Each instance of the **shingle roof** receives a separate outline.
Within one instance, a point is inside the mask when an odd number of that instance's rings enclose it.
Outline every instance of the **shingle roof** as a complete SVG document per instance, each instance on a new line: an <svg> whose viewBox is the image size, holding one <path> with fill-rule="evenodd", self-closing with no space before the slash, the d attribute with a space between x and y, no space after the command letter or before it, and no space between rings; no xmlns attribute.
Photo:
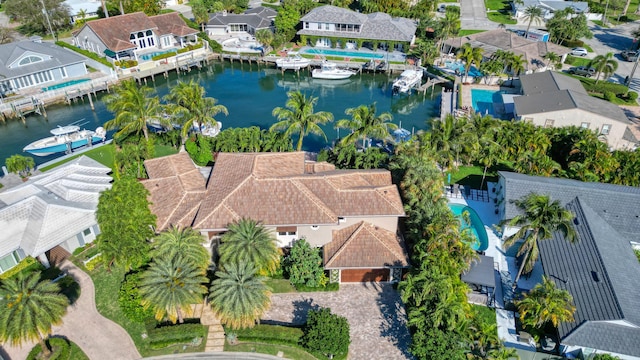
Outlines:
<svg viewBox="0 0 640 360"><path fill-rule="evenodd" d="M233 24L247 24L256 29L261 29L270 27L277 13L272 9L264 7L259 7L247 10L242 14L235 14L223 12L218 12L210 15L207 25L213 26L217 26Z"/></svg>
<svg viewBox="0 0 640 360"><path fill-rule="evenodd" d="M524 96L514 97L515 111L517 115L522 116L529 114L533 114L571 109L579 109L627 124L632 123L625 114L623 110L616 105L607 101L589 96L581 85L579 81L552 71L546 71L544 72L520 76Z"/></svg>
<svg viewBox="0 0 640 360"><path fill-rule="evenodd" d="M333 231L332 241L323 247L325 269L338 268L372 268L395 267L407 267L409 263L407 254L398 235L388 230L373 225L367 222L362 221L342 229Z"/></svg>
<svg viewBox="0 0 640 360"><path fill-rule="evenodd" d="M189 192L183 189L178 178L201 176L194 170L180 167L167 171L176 156L189 157L181 154L145 161L150 178L142 182L151 192L152 211L158 216L158 229L163 229L179 220L181 225L191 225L199 229L218 230L225 229L228 224L243 217L251 218L267 225L307 225L336 224L339 216L403 216L404 212L397 188L391 184L390 172L383 170L336 170L331 166L307 166L304 152L286 153L219 153L203 194L198 187L198 194L190 198L184 196ZM185 160L180 160L179 164L186 164ZM180 213L179 219L172 214ZM192 163L186 167L195 168Z"/></svg>
<svg viewBox="0 0 640 360"><path fill-rule="evenodd" d="M198 33L198 30L188 27L177 12L169 12L171 13L162 14L154 16L148 18L157 26L158 30L158 36L167 35L184 36L196 34Z"/></svg>
<svg viewBox="0 0 640 360"><path fill-rule="evenodd" d="M584 182L568 179L533 176L509 172L500 171L499 175L505 179L504 199L505 203L505 218L512 218L519 213L517 207L510 200L519 199L531 193L548 194L553 200L559 200L563 205L580 196L580 202L592 209L620 234L626 237L628 241L635 241L640 242L640 195L640 188L634 187L592 182Z"/></svg>
<svg viewBox="0 0 640 360"><path fill-rule="evenodd" d="M570 49L550 42L541 42L527 39L512 32L504 29L498 29L449 39L444 42L444 43L454 48L461 48L463 44L469 43L474 47L479 47L484 50L483 57L489 57L498 50L510 51L517 55L522 55L526 62L525 66L527 70L534 70L547 63L544 57L548 52L553 52L560 56L567 54L571 51Z"/></svg>
<svg viewBox="0 0 640 360"><path fill-rule="evenodd" d="M628 239L622 236L599 215L577 197L565 206L575 214L574 225L578 235L578 241L574 243L567 242L559 233L554 234L553 238L539 243L541 261L546 275L555 282L558 287L567 290L572 294L576 308L573 322L560 324L558 331L563 344L583 346L617 353L640 356L640 349L637 345L640 341L640 289L638 281L640 277L640 264L635 257ZM629 326L610 326L603 321L625 321ZM603 324L611 332L604 337L598 329L603 329Z"/></svg>
<svg viewBox="0 0 640 360"><path fill-rule="evenodd" d="M0 45L0 78L7 79L37 72L69 65L82 62L86 59L72 51L71 51L50 43L38 43L31 41L19 41ZM46 60L26 65L7 68L26 53L43 56Z"/></svg>
<svg viewBox="0 0 640 360"><path fill-rule="evenodd" d="M0 203L6 205L0 209L0 257L21 247L28 255L37 256L95 224L95 212L100 192L111 187L111 177L107 175L112 170L89 158L83 156L64 165L40 175L34 176L28 181L16 187L8 189L0 193Z"/></svg>
<svg viewBox="0 0 640 360"><path fill-rule="evenodd" d="M303 35L341 37L363 39L374 39L378 40L410 42L413 38L417 27L414 21L406 18L396 17L392 17L387 14L379 12L365 15L350 10L329 5L316 7L300 19L304 22L313 22L332 23L361 25L360 32L321 31L321 30L302 29L297 33Z"/></svg>

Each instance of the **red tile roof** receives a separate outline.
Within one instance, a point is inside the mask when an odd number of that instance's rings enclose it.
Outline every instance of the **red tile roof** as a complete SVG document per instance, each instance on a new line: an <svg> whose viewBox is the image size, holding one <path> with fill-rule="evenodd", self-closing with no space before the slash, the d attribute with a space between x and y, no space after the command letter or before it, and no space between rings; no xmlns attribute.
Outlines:
<svg viewBox="0 0 640 360"><path fill-rule="evenodd" d="M187 26L184 21L177 12L173 12L169 13L153 16L148 18L157 26L158 30L158 35L165 35L172 34L176 36L184 36L196 34L198 33L198 30L193 29Z"/></svg>
<svg viewBox="0 0 640 360"><path fill-rule="evenodd" d="M388 230L373 225L367 222L362 221L342 229L333 231L333 240L324 246L324 265L325 269L340 268L369 268L402 267L408 267L408 255L398 235Z"/></svg>

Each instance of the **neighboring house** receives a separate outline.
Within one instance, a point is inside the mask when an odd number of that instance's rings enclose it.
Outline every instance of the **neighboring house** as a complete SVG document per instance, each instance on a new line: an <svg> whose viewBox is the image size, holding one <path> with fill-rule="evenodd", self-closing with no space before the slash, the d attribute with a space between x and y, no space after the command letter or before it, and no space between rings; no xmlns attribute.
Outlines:
<svg viewBox="0 0 640 360"><path fill-rule="evenodd" d="M71 18L71 22L74 23L79 20L94 18L98 17L97 9L101 8L101 0L65 0L64 3L69 7L70 11ZM84 10L84 17L79 16Z"/></svg>
<svg viewBox="0 0 640 360"><path fill-rule="evenodd" d="M141 12L137 12L103 19L89 21L78 31L73 34L73 44L78 47L106 57L111 60L118 60L122 58L133 58L137 60L141 53L153 55L184 47L188 44L197 42L197 30L188 27L177 12L170 13L153 16L148 16Z"/></svg>
<svg viewBox="0 0 640 360"><path fill-rule="evenodd" d="M521 18L525 16L525 10L529 7L533 6L543 8L543 16L546 21L553 17L555 12L564 10L569 8L573 11L572 18L580 14L586 14L590 10L587 2L556 0L524 0L511 3L512 13L514 17Z"/></svg>
<svg viewBox="0 0 640 360"><path fill-rule="evenodd" d="M552 52L559 56L564 63L566 55L570 53L571 49L549 42L537 41L529 39L519 36L514 32L503 29L497 29L479 33L448 39L443 42L448 46L448 51L453 53L456 49L460 49L465 43L469 43L473 47L477 47L483 49L483 58L489 58L498 50L508 51L516 55L520 55L525 61L525 72L529 73L541 71L546 71L548 62L544 58L547 53Z"/></svg>
<svg viewBox="0 0 640 360"><path fill-rule="evenodd" d="M226 11L211 14L206 25L206 31L209 36L220 36L234 34L243 34L247 33L253 35L258 31L264 29L274 30L273 22L277 14L276 11L270 8L260 6L248 10L241 14L233 14Z"/></svg>
<svg viewBox="0 0 640 360"><path fill-rule="evenodd" d="M579 80L553 71L520 76L522 96L514 97L514 115L517 120L529 121L538 126L551 127L577 126L597 132L600 136L612 149L634 149L638 142L629 127L634 125L617 105L604 100L589 96Z"/></svg>
<svg viewBox="0 0 640 360"><path fill-rule="evenodd" d="M111 169L85 156L81 157L42 174L31 177L28 181L18 186L0 192L0 256L0 273L7 271L27 256L37 257L45 266L49 266L48 252L53 251L71 253L77 248L93 241L100 232L95 215L100 192L111 187Z"/></svg>
<svg viewBox="0 0 640 360"><path fill-rule="evenodd" d="M228 224L244 218L250 218L260 222L273 232L280 247L290 247L296 239L305 238L311 245L324 248L326 269L330 271L332 281L352 282L369 281L399 281L403 268L409 267L403 240L398 231L398 219L405 215L397 187L392 184L390 171L384 170L336 170L334 166L325 162L306 161L304 152L278 153L218 153L212 172L206 177L201 175L185 151L175 155L144 161L150 179L141 181L150 192L151 211L157 216L157 230L162 231L172 226L191 226L207 236L214 246L221 234L227 231Z"/></svg>
<svg viewBox="0 0 640 360"><path fill-rule="evenodd" d="M310 40L312 46L329 47L334 42L346 39L346 44L339 44L344 48L356 48L359 42L366 47L372 47L374 42L382 44L387 48L391 47L401 51L406 49L415 42L416 23L410 19L399 17L392 17L388 14L379 12L368 14L364 14L347 9L330 5L326 5L315 8L301 18L301 29L297 33L301 38Z"/></svg>
<svg viewBox="0 0 640 360"><path fill-rule="evenodd" d="M640 188L556 178L539 177L499 171L498 197L503 199L500 212L505 220L520 214L513 201L531 193L546 194L576 214L573 223L578 236L576 242L571 243L564 239L560 233L555 233L552 239L539 242L540 259L545 275L561 289L566 289L573 297L575 308L574 321L561 323L558 329L561 353L569 358L587 358L594 353L610 353L622 359L640 359L640 263L634 253L633 246L640 242Z"/></svg>
<svg viewBox="0 0 640 360"><path fill-rule="evenodd" d="M27 40L0 45L0 93L12 92L35 87L42 87L66 79L88 74L85 64L85 58L73 52L51 43L43 43L37 37L36 41Z"/></svg>

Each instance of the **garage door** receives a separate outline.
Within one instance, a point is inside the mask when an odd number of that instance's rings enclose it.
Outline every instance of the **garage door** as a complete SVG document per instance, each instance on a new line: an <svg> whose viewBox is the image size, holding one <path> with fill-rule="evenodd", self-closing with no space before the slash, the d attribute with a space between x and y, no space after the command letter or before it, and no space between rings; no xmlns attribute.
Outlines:
<svg viewBox="0 0 640 360"><path fill-rule="evenodd" d="M388 281L389 277L389 269L345 269L341 271L341 282L384 282Z"/></svg>

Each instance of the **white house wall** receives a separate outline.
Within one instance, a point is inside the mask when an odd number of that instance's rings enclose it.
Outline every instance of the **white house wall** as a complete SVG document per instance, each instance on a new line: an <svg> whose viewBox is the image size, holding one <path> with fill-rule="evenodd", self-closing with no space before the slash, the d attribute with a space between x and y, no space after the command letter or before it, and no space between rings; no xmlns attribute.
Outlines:
<svg viewBox="0 0 640 360"><path fill-rule="evenodd" d="M103 57L105 56L104 51L107 47L93 31L86 25L75 38L76 43L74 44L82 49L90 51L95 53Z"/></svg>
<svg viewBox="0 0 640 360"><path fill-rule="evenodd" d="M365 221L390 231L396 234L398 222L398 217L394 216L381 217L346 217L344 222L333 225L319 225L315 231L311 225L306 225L298 226L297 235L298 238L305 238L313 246L319 247L329 243L332 239L332 232L355 224L361 221Z"/></svg>

